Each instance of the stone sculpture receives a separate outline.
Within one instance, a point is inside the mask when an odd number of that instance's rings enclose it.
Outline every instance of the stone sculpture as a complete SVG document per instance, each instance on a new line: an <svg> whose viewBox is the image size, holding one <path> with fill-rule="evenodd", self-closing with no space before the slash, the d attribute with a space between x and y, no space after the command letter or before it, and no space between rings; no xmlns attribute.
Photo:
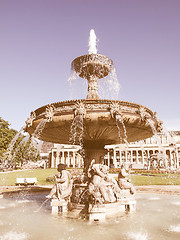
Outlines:
<svg viewBox="0 0 180 240"><path fill-rule="evenodd" d="M130 194L134 194L136 191L132 183L131 184L129 177L128 179L129 173L128 174L129 166L129 165L125 163L124 162L121 166L120 170L118 174L118 184L121 190L122 189L129 189L130 193Z"/></svg>
<svg viewBox="0 0 180 240"><path fill-rule="evenodd" d="M88 187L89 194L93 197L94 201L94 203L109 203L116 202L119 197L120 193L120 190L116 181L114 178L112 178L108 175L109 167L105 165L101 164L95 164L95 160L93 160L89 168L88 173L89 180Z"/></svg>
<svg viewBox="0 0 180 240"><path fill-rule="evenodd" d="M66 165L64 164L59 164L57 168L57 169L59 173L60 174L56 174L55 179L56 179L56 183L53 187L49 195L45 196L48 198L55 198L59 200L63 200L62 199L66 200L71 196L72 190L72 183L73 183L71 174L66 170Z"/></svg>

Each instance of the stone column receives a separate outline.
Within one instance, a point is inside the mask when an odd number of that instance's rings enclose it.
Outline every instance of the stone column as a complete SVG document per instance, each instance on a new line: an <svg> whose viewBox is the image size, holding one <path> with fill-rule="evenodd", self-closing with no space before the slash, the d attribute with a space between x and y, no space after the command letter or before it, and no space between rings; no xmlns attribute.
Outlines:
<svg viewBox="0 0 180 240"><path fill-rule="evenodd" d="M73 151L73 167L74 169L76 165L75 152L76 151Z"/></svg>
<svg viewBox="0 0 180 240"><path fill-rule="evenodd" d="M51 168L55 168L54 154L54 151L52 150L51 164Z"/></svg>
<svg viewBox="0 0 180 240"><path fill-rule="evenodd" d="M107 155L108 157L107 162L109 163L107 163L109 168L110 164L110 153L108 148L108 154Z"/></svg>
<svg viewBox="0 0 180 240"><path fill-rule="evenodd" d="M68 149L67 154L68 154L67 161L67 165L69 168L70 164L69 151Z"/></svg>
<svg viewBox="0 0 180 240"><path fill-rule="evenodd" d="M116 148L114 146L113 150L114 150L113 163L115 168L117 168L117 164L116 155Z"/></svg>
<svg viewBox="0 0 180 240"><path fill-rule="evenodd" d="M126 151L125 149L125 161L127 164L128 160L127 149Z"/></svg>
<svg viewBox="0 0 180 240"><path fill-rule="evenodd" d="M142 162L144 168L144 151L142 151Z"/></svg>
<svg viewBox="0 0 180 240"><path fill-rule="evenodd" d="M176 163L176 167L179 168L179 154L177 149L176 151L176 156L177 162Z"/></svg>
<svg viewBox="0 0 180 240"><path fill-rule="evenodd" d="M60 152L57 151L56 156L56 168L59 163L59 160Z"/></svg>
<svg viewBox="0 0 180 240"><path fill-rule="evenodd" d="M136 150L136 163L138 164L139 163L138 154L138 150Z"/></svg>
<svg viewBox="0 0 180 240"><path fill-rule="evenodd" d="M133 162L133 151L131 149L130 153L131 151L131 165Z"/></svg>
<svg viewBox="0 0 180 240"><path fill-rule="evenodd" d="M64 151L63 149L62 154L62 163L65 164Z"/></svg>

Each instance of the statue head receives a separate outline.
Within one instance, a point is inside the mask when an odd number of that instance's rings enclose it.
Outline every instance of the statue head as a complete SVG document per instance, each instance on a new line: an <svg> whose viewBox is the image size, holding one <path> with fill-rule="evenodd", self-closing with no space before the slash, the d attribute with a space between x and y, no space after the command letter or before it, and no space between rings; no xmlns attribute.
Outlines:
<svg viewBox="0 0 180 240"><path fill-rule="evenodd" d="M59 163L61 164L58 164L57 168L58 172L62 172L60 171L65 170L67 165L65 164Z"/></svg>

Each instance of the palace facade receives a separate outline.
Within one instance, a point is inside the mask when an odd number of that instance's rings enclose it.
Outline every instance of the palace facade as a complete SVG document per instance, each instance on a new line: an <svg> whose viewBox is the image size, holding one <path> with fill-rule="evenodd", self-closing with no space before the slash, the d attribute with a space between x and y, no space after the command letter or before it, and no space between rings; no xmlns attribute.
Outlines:
<svg viewBox="0 0 180 240"><path fill-rule="evenodd" d="M175 142L173 138L169 139L165 134L159 134L156 136L154 136L145 140L132 143L127 145L123 144L117 145L109 145L105 146L108 152L104 159L104 163L110 167L114 167L116 168L120 167L122 163L126 162L131 164L133 169L143 169L145 168L149 170L152 158L152 162L155 157L160 163L160 167L164 168L175 169L179 168L180 164L180 144Z"/></svg>
<svg viewBox="0 0 180 240"><path fill-rule="evenodd" d="M59 163L63 163L67 165L67 167L74 167L72 168L79 167L77 168L83 167L83 160L81 156L78 152L81 148L80 146L72 145L54 144L54 145L49 152L49 156L48 167L51 168L56 168Z"/></svg>
<svg viewBox="0 0 180 240"><path fill-rule="evenodd" d="M114 145L105 145L106 153L104 159L104 163L110 167L119 168L122 163L126 162L131 164L133 169L148 169L150 166L150 159L156 156L156 157L161 156L159 160L160 167L168 169L176 169L180 167L180 131L170 132L169 136L166 134L162 134L162 133L142 141L130 143L128 145L124 144ZM83 167L83 160L81 156L78 152L80 150L80 146L54 144L54 145L49 152L49 158L48 167L52 168L56 168L59 163L65 163L69 167Z"/></svg>

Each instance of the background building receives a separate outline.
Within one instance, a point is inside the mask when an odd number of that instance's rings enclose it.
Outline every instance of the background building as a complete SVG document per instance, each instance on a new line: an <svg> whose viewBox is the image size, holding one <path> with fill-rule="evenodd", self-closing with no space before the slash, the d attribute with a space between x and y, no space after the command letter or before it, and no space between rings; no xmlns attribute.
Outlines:
<svg viewBox="0 0 180 240"><path fill-rule="evenodd" d="M152 167L156 168L160 168L173 169L179 168L180 164L180 131L176 131L168 133L162 133L142 141L130 143L128 145L124 144L114 145L106 145L105 148L108 151L104 158L104 163L110 167L119 168L123 162L132 164L132 168L137 169L148 169ZM56 168L59 163L65 163L69 167L83 167L83 160L81 156L78 152L80 150L80 146L68 145L64 145L54 144L51 148L49 152L49 156L48 165L49 168Z"/></svg>
<svg viewBox="0 0 180 240"><path fill-rule="evenodd" d="M153 161L157 168L167 168L174 169L179 168L180 163L180 132L171 132L167 134L162 133L142 141L130 143L127 145L123 144L115 145L109 145L105 146L108 152L104 159L104 163L110 167L120 167L122 163L126 162L132 164L132 168L150 168Z"/></svg>
<svg viewBox="0 0 180 240"><path fill-rule="evenodd" d="M78 152L81 148L80 146L72 145L66 145L58 144L54 144L54 146L49 152L49 156L48 167L51 168L56 168L59 163L63 163L67 165L67 167L79 167L77 168L83 167L83 160L81 156Z"/></svg>

